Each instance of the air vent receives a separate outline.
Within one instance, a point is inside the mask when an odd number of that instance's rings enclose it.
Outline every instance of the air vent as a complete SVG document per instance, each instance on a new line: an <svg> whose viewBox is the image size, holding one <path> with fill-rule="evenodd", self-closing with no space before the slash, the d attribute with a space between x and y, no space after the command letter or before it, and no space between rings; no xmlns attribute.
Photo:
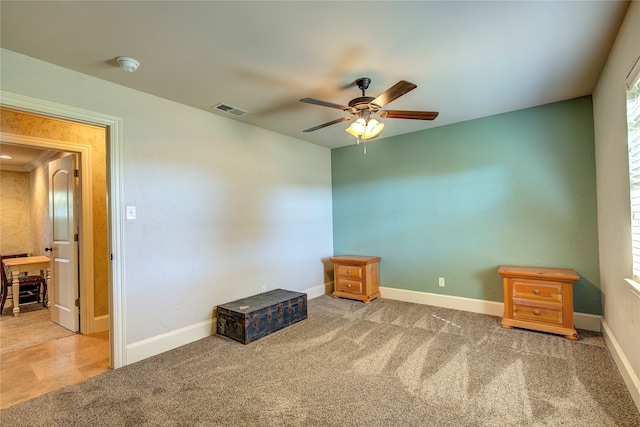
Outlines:
<svg viewBox="0 0 640 427"><path fill-rule="evenodd" d="M248 111L223 103L219 103L211 107L212 109L217 110L236 116L242 116L249 113L248 112Z"/></svg>

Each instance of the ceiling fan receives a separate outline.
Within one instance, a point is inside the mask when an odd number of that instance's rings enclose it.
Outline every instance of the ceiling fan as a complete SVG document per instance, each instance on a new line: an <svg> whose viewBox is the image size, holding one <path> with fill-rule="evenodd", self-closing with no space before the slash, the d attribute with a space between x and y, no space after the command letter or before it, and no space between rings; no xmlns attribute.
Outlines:
<svg viewBox="0 0 640 427"><path fill-rule="evenodd" d="M302 132L312 132L335 124L354 119L356 120L346 131L356 137L358 142L377 137L384 125L371 117L376 114L384 118L397 118L417 120L433 120L438 116L438 112L398 110L381 110L384 106L417 87L415 84L402 80L377 97L366 96L365 91L371 83L371 78L363 77L356 80L355 83L362 92L362 96L353 99L346 105L342 105L310 98L302 98L300 102L335 108L349 113L350 115L306 129Z"/></svg>

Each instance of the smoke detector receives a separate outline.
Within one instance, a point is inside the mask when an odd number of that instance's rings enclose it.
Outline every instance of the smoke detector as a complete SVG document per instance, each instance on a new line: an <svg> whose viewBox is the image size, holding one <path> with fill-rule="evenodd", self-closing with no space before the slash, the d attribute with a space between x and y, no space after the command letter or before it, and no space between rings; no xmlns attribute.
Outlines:
<svg viewBox="0 0 640 427"><path fill-rule="evenodd" d="M138 68L140 64L137 60L133 59L133 58L121 56L122 57L117 57L116 60L120 67L122 69L129 72L135 72Z"/></svg>

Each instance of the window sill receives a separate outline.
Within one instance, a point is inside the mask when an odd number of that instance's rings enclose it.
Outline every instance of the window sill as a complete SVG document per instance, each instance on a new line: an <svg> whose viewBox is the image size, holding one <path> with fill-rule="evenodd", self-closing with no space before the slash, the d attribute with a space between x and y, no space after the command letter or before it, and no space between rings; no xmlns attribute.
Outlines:
<svg viewBox="0 0 640 427"><path fill-rule="evenodd" d="M631 279L625 279L625 280L629 285L631 289L631 290L636 296L640 297L640 284L637 282Z"/></svg>

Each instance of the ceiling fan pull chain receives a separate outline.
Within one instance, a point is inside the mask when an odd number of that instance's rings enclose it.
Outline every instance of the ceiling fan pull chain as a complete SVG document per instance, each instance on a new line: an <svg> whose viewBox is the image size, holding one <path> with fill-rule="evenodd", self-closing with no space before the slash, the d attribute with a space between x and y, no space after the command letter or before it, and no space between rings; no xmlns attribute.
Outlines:
<svg viewBox="0 0 640 427"><path fill-rule="evenodd" d="M363 143L364 151L365 156L367 152L366 149L366 140L364 140Z"/></svg>

